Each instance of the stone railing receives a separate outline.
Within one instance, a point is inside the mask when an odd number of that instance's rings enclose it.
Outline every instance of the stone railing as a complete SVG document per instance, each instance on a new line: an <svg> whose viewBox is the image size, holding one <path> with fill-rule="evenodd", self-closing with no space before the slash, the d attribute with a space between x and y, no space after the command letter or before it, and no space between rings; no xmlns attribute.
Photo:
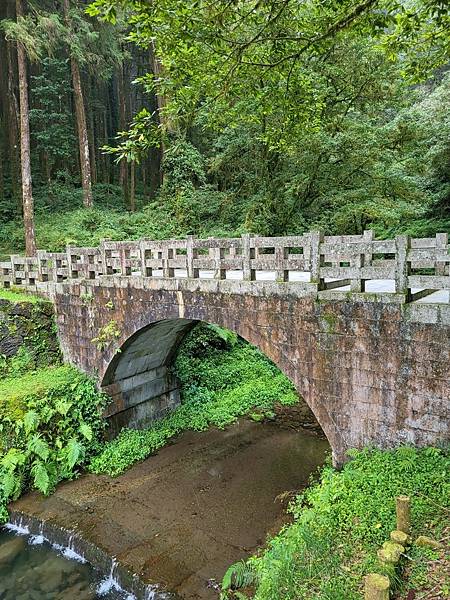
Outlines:
<svg viewBox="0 0 450 600"><path fill-rule="evenodd" d="M182 240L112 242L106 239L99 247L83 248L67 247L66 252L54 253L39 250L36 257L11 256L9 261L0 263L0 285L4 287L21 286L36 288L42 282L61 282L78 279L97 280L103 276L138 277L191 278L214 277L218 279L238 278L247 281L261 280L268 271L277 282L307 282L312 291L349 287L352 292L366 292L366 281L391 280L395 283L390 291L404 295L407 301L415 300L437 290L450 290L450 259L448 234L440 233L432 238L415 239L405 235L389 240L375 240L372 231L366 231L361 235L339 236L325 236L317 231L298 236L276 237L263 237L246 234L239 238L226 239L218 238L198 239L192 236Z"/></svg>

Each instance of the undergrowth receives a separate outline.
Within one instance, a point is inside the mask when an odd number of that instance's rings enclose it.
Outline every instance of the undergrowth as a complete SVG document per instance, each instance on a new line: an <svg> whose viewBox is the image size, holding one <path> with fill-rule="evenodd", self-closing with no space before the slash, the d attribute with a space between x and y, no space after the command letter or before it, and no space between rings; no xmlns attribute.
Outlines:
<svg viewBox="0 0 450 600"><path fill-rule="evenodd" d="M299 495L291 508L295 521L270 540L265 550L245 563L239 563L228 570L223 583L223 598L232 597L230 589L252 584L255 590L254 600L360 600L362 596L361 584L364 575L370 572L383 572L375 553L395 527L395 496L408 493L412 499L413 536L428 534L440 539L447 523L450 506L450 458L448 453L434 448L418 450L406 446L393 451L367 450L352 453L352 459L340 473L328 465L323 469L320 481ZM430 550L414 547L407 557L410 586L416 586L425 561L429 560ZM409 582L402 584L400 579L394 577L394 586L409 589ZM237 591L236 598L248 597Z"/></svg>
<svg viewBox="0 0 450 600"><path fill-rule="evenodd" d="M73 478L81 466L98 448L98 443L105 425L102 415L107 399L98 392L94 383L72 367L62 366L45 368L18 376L7 378L0 382L0 522L7 519L6 505L10 501L16 499L26 490L35 488L47 495L60 480Z"/></svg>
<svg viewBox="0 0 450 600"><path fill-rule="evenodd" d="M13 289L0 288L0 299L6 300L14 303L29 302L35 304L43 301L42 299L34 295L27 293L21 291L13 288Z"/></svg>
<svg viewBox="0 0 450 600"><path fill-rule="evenodd" d="M115 440L106 443L100 454L92 459L89 469L93 472L117 476L133 464L144 459L166 444L172 438L185 430L202 431L213 425L222 429L253 409L270 414L276 402L287 405L297 403L298 396L289 380L260 352L230 332L212 326L198 325L188 336L181 349L175 362L175 371L182 384L182 404L169 415L145 430L123 430Z"/></svg>

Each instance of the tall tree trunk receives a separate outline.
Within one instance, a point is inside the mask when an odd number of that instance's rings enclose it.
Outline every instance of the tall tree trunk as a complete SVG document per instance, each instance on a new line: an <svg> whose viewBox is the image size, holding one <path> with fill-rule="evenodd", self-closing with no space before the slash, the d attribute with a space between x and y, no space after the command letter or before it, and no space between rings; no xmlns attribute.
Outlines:
<svg viewBox="0 0 450 600"><path fill-rule="evenodd" d="M85 207L92 207L93 203L91 177L91 171L90 154L87 129L86 116L83 95L80 70L78 63L71 53L70 61L73 86L75 110L78 134L81 176L83 192L83 203ZM67 24L70 26L70 0L64 0L64 16Z"/></svg>
<svg viewBox="0 0 450 600"><path fill-rule="evenodd" d="M25 234L25 247L27 256L34 256L36 253L36 247L34 223L34 206L33 202L30 151L29 107L28 100L27 61L25 50L22 44L18 42L17 47L19 86L20 122L21 173L22 177L22 189L23 211ZM18 19L24 16L22 0L16 0L16 15Z"/></svg>
<svg viewBox="0 0 450 600"><path fill-rule="evenodd" d="M164 140L164 134L173 132L173 128L172 124L165 114L164 110L167 104L167 98L159 91L159 79L161 78L163 71L163 66L158 56L157 55L154 43L152 41L150 48L150 56L153 74L155 78L155 83L157 108L159 123L162 130L162 137L160 149L160 168L159 172L160 178L160 184L162 184L164 177L164 158L166 150Z"/></svg>
<svg viewBox="0 0 450 600"><path fill-rule="evenodd" d="M125 131L127 127L127 112L125 88L124 61L119 65L118 72L118 90L119 112L119 123L120 131ZM128 168L128 164L126 159L122 159L120 163L119 183L123 190L124 200L126 207L129 203Z"/></svg>
<svg viewBox="0 0 450 600"><path fill-rule="evenodd" d="M129 207L131 212L135 212L136 208L135 201L135 162L131 160L130 167L130 175L129 198Z"/></svg>
<svg viewBox="0 0 450 600"><path fill-rule="evenodd" d="M13 197L17 200L19 207L20 187L20 171L19 140L19 128L18 117L20 111L14 83L16 80L16 74L14 66L13 51L12 42L8 41L6 46L8 69L8 97L9 129L9 142L10 162L11 184Z"/></svg>
<svg viewBox="0 0 450 600"><path fill-rule="evenodd" d="M90 150L91 168L91 173L92 183L95 185L97 182L97 168L96 153L95 132L95 128L94 111L92 107L89 111L89 122L88 137Z"/></svg>

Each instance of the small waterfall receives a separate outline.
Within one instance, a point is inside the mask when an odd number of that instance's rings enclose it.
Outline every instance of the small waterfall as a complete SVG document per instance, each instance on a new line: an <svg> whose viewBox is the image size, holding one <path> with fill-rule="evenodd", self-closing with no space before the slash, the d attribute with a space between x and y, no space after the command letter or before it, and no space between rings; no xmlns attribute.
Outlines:
<svg viewBox="0 0 450 600"><path fill-rule="evenodd" d="M28 543L31 545L41 545L45 542L48 541L45 537L43 531L44 526L42 522L39 529L39 533L33 535L29 538Z"/></svg>
<svg viewBox="0 0 450 600"><path fill-rule="evenodd" d="M102 580L98 586L96 591L99 596L102 596L114 591L121 593L125 593L121 586L116 576L117 560L113 557L111 565L109 576ZM126 600L136 600L136 596L129 594Z"/></svg>
<svg viewBox="0 0 450 600"><path fill-rule="evenodd" d="M24 518L20 517L18 520L14 519L4 525L5 529L9 530L17 535L29 535L30 533L29 527L24 523Z"/></svg>
<svg viewBox="0 0 450 600"><path fill-rule="evenodd" d="M63 549L63 555L67 558L84 564L86 561L85 557L81 554L75 549L75 538L73 534L70 534L68 545Z"/></svg>
<svg viewBox="0 0 450 600"><path fill-rule="evenodd" d="M115 558L111 559L106 553L96 546L84 540L75 533L52 524L24 514L18 511L12 511L10 515L10 521L4 525L5 529L17 535L26 536L29 544L34 546L47 543L56 551L68 559L89 564L101 573L110 572L98 585L96 592L98 596L104 596L111 592L116 597L125 600L175 600L178 596L163 591L155 584L144 584L136 574L131 574L122 567Z"/></svg>

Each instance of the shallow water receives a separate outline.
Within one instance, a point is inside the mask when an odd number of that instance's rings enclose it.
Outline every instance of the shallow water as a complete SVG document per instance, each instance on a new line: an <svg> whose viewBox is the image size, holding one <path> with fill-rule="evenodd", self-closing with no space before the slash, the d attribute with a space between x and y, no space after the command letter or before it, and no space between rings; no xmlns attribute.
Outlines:
<svg viewBox="0 0 450 600"><path fill-rule="evenodd" d="M218 600L217 586L229 565L254 553L291 518L286 513L286 504L295 492L307 485L310 476L323 462L329 446L326 440L304 429L309 417L297 406L284 408L274 422L257 423L243 419L223 430L212 429L204 432L186 432L156 454L114 479L106 476L85 475L77 480L61 484L52 496L45 498L35 493L25 496L14 505L15 510L77 533L110 556L118 556L122 565L131 573L137 573L142 581L158 586L157 599L165 589L186 600Z"/></svg>
<svg viewBox="0 0 450 600"><path fill-rule="evenodd" d="M0 600L92 600L96 599L111 600L131 600L135 597L114 585L114 579L97 571L72 549L65 547L53 546L41 536L32 536L3 529L0 533Z"/></svg>

